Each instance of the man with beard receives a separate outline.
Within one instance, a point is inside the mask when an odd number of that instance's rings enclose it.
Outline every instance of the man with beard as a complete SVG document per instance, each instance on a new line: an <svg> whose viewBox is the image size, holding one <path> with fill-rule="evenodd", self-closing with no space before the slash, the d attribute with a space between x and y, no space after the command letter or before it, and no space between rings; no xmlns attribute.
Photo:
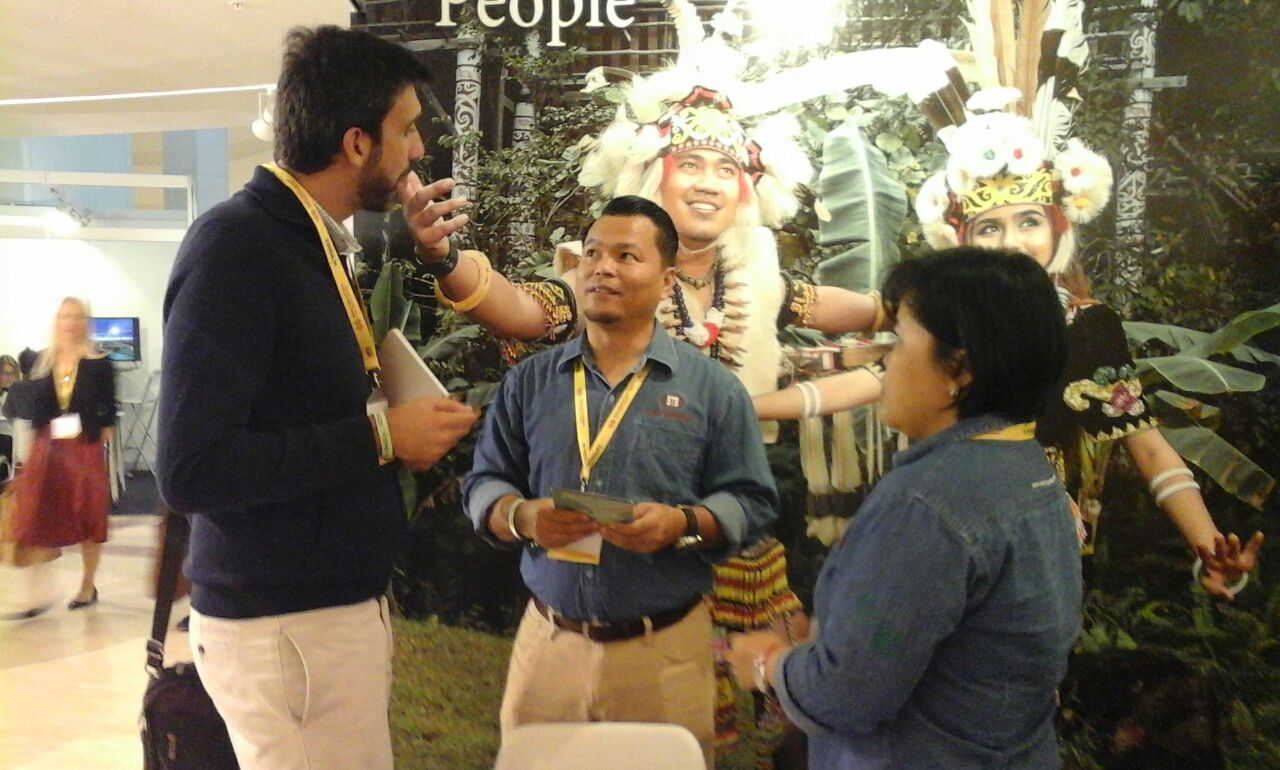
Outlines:
<svg viewBox="0 0 1280 770"><path fill-rule="evenodd" d="M450 399L424 399L385 410L376 394L378 362L369 324L350 266L359 245L341 223L360 208L384 212L425 151L416 124L421 110L415 89L428 73L409 51L365 33L322 27L289 33L277 93L275 163L259 168L244 189L194 222L179 251L165 299L164 361L159 418L158 482L166 503L193 518L187 574L192 584L190 639L197 669L228 728L241 768L392 768L388 713L392 643L384 591L407 528L394 462L416 469L429 468L469 431L478 414ZM416 222L442 239L466 221L461 215L450 222Z"/></svg>
<svg viewBox="0 0 1280 770"><path fill-rule="evenodd" d="M525 360L503 377L464 487L465 507L478 532L494 542L522 546L521 573L533 595L516 636L501 713L503 734L525 723L554 721L637 721L675 723L688 728L701 743L710 768L714 766L714 668L710 611L701 597L711 589L712 563L759 539L776 518L777 497L748 393L728 369L664 333L653 314L676 280L677 230L663 208L637 195L612 199L586 235L578 275L585 334ZM624 515L604 522L575 511L559 489L620 498ZM565 547L599 535L589 555Z"/></svg>

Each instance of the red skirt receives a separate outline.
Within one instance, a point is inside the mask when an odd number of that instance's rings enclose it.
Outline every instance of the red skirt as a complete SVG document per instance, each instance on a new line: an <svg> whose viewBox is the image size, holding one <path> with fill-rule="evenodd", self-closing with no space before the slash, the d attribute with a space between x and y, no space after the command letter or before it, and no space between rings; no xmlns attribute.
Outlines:
<svg viewBox="0 0 1280 770"><path fill-rule="evenodd" d="M61 547L88 541L101 543L107 540L110 498L108 473L103 445L100 441L88 441L82 438L52 440L47 426L39 431L32 444L30 455L13 482L16 506L8 534L12 541L26 546Z"/></svg>

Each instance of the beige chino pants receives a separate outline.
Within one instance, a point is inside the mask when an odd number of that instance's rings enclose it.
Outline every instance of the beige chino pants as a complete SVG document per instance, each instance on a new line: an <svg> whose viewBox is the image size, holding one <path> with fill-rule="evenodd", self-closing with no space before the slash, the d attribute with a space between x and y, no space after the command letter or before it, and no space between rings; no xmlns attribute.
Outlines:
<svg viewBox="0 0 1280 770"><path fill-rule="evenodd" d="M549 722L623 721L669 723L687 727L701 744L709 768L714 768L714 714L715 684L710 615L704 604L699 603L681 621L667 628L628 640L600 643L572 631L559 629L529 602L516 636L500 716L503 735L523 724Z"/></svg>
<svg viewBox="0 0 1280 770"><path fill-rule="evenodd" d="M241 770L390 770L393 765L388 717L391 677L392 634L386 599L373 599L356 604L268 617L239 620L214 618L191 611L190 643L197 669L213 702L225 720Z"/></svg>

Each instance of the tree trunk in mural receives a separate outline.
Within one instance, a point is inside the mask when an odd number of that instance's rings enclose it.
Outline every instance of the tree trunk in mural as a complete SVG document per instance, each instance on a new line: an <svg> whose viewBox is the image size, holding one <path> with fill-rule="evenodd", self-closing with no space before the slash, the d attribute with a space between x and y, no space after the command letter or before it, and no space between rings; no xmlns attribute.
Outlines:
<svg viewBox="0 0 1280 770"><path fill-rule="evenodd" d="M1138 291L1143 277L1143 261L1146 256L1146 202L1148 173L1151 161L1149 145L1153 94L1149 82L1155 75L1157 0L1140 0L1140 6L1132 16L1134 27L1129 39L1130 74L1138 81L1125 110L1123 123L1126 140L1122 149L1122 172L1116 192L1117 208L1117 280L1130 296Z"/></svg>

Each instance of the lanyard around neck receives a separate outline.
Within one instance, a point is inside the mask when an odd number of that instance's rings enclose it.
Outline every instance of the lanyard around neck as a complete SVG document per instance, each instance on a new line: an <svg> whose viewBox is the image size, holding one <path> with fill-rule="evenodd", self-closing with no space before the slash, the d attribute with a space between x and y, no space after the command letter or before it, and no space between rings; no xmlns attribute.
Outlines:
<svg viewBox="0 0 1280 770"><path fill-rule="evenodd" d="M60 409L64 413L70 411L70 404L78 376L78 361L75 367L59 376L55 365L51 372L55 381L55 389Z"/></svg>
<svg viewBox="0 0 1280 770"><path fill-rule="evenodd" d="M581 462L580 478L582 491L586 491L592 470L602 456L634 398L650 372L651 365L647 363L634 374L608 416L595 440L591 442L587 400L587 392L585 366L582 357L575 360L574 379L574 397L577 440Z"/></svg>
<svg viewBox="0 0 1280 770"><path fill-rule="evenodd" d="M304 207L317 231L325 253L327 262L350 324L361 351L365 370L376 379L380 367L372 333L363 303L348 278L330 234L321 216L319 206L314 199L292 174L272 162L263 166L292 191Z"/></svg>
<svg viewBox="0 0 1280 770"><path fill-rule="evenodd" d="M1036 423L1034 421L1005 426L1007 427L970 436L970 440L1011 441L1020 441L1035 439Z"/></svg>

